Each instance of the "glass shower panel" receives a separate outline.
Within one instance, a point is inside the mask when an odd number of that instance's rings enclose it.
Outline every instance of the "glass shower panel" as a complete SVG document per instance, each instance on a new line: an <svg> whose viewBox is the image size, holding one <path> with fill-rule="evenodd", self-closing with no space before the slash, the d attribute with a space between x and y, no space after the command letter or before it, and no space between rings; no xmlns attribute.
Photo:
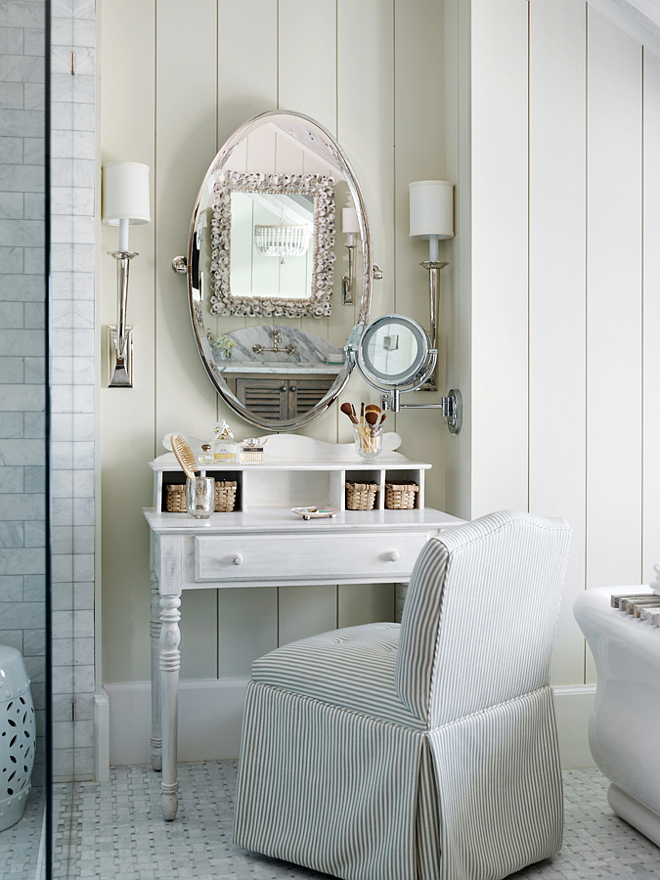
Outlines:
<svg viewBox="0 0 660 880"><path fill-rule="evenodd" d="M0 879L46 877L47 725L47 638L46 634L48 550L47 386L46 183L46 0L0 1Z"/></svg>

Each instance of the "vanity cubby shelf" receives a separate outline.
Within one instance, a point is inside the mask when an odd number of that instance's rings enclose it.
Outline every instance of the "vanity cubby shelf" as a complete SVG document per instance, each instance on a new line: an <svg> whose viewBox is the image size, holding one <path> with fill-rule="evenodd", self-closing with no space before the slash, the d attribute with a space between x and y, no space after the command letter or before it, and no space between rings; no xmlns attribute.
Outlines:
<svg viewBox="0 0 660 880"><path fill-rule="evenodd" d="M236 480L238 485L235 514L267 508L286 508L323 504L345 511L345 484L347 480L376 482L379 487L375 510L385 510L385 481L396 480L412 481L419 486L414 509L423 509L425 505L424 477L431 464L408 461L402 458L372 462L351 461L335 462L301 461L276 461L253 464L228 463L207 467L206 474L220 480ZM165 484L185 484L185 476L172 454L165 454L149 464L154 471L154 489L153 506L156 511L165 511ZM232 514L222 513L216 516L228 517Z"/></svg>

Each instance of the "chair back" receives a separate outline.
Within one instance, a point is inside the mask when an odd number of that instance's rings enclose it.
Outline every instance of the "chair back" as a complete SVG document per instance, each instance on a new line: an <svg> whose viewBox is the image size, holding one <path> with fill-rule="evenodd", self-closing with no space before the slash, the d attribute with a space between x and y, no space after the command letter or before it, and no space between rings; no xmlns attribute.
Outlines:
<svg viewBox="0 0 660 880"><path fill-rule="evenodd" d="M570 526L561 519L548 519L516 511L502 511L445 531L427 543L416 562L407 595L401 626L395 682L399 696L417 716L433 728L548 685L549 667L570 541Z"/></svg>

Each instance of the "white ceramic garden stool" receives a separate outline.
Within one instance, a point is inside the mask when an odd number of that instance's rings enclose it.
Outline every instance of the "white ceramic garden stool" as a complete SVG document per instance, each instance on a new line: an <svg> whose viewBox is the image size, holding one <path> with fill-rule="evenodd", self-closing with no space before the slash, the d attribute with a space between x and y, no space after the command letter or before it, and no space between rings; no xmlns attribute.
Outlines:
<svg viewBox="0 0 660 880"><path fill-rule="evenodd" d="M30 780L34 762L35 748L35 715L29 687L30 683L21 652L11 647L0 645L0 832L19 821L22 816L31 786Z"/></svg>

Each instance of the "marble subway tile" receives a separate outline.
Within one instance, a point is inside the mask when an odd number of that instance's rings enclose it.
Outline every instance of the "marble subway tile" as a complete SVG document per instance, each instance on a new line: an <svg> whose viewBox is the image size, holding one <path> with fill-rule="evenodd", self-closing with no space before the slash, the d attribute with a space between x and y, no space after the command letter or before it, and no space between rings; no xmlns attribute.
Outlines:
<svg viewBox="0 0 660 880"><path fill-rule="evenodd" d="M52 635L53 639L73 639L73 610L59 610L52 612Z"/></svg>
<svg viewBox="0 0 660 880"><path fill-rule="evenodd" d="M0 494L5 495L23 493L23 467L12 467L0 466ZM11 503L10 498L7 502Z"/></svg>
<svg viewBox="0 0 660 880"><path fill-rule="evenodd" d="M52 585L52 611L62 611L73 610L73 585L71 581L54 581ZM62 562L61 558L58 562Z"/></svg>
<svg viewBox="0 0 660 880"><path fill-rule="evenodd" d="M53 356L50 362L51 370L50 375L52 383L56 385L68 384L72 384L73 378L73 357L68 356Z"/></svg>
<svg viewBox="0 0 660 880"><path fill-rule="evenodd" d="M73 776L75 780L84 781L93 779L94 771L94 748L74 748L74 757ZM184 876L180 873L180 877Z"/></svg>
<svg viewBox="0 0 660 880"><path fill-rule="evenodd" d="M57 187L69 187L73 186L73 160L66 158L53 158L51 161L51 185Z"/></svg>
<svg viewBox="0 0 660 880"><path fill-rule="evenodd" d="M42 166L45 160L45 142L43 138L24 138L24 164L27 166Z"/></svg>
<svg viewBox="0 0 660 880"><path fill-rule="evenodd" d="M40 520L44 518L44 510L43 483L41 494L37 494L25 493L12 495L11 502L11 511L5 509L4 505L0 505L0 520L21 518L23 520Z"/></svg>
<svg viewBox="0 0 660 880"><path fill-rule="evenodd" d="M51 390L51 412L55 413L64 412L73 412L73 386L54 386ZM65 347L59 350L66 350Z"/></svg>
<svg viewBox="0 0 660 880"><path fill-rule="evenodd" d="M73 378L72 380L74 384L82 384L89 385L94 375L94 357L75 357L73 365Z"/></svg>
<svg viewBox="0 0 660 880"><path fill-rule="evenodd" d="M44 27L45 21L45 5L41 3L29 2L25 0L9 0L5 4L5 24L9 27L17 27L26 28L35 27L40 28Z"/></svg>
<svg viewBox="0 0 660 880"><path fill-rule="evenodd" d="M50 449L51 453L50 465L53 470L64 470L73 468L73 443L70 441L51 441Z"/></svg>
<svg viewBox="0 0 660 880"><path fill-rule="evenodd" d="M25 413L28 410L33 410L39 412L43 411L45 399L45 390L43 386L35 385L28 387L25 385L5 385L2 390L2 405L5 411L16 411Z"/></svg>
<svg viewBox="0 0 660 880"><path fill-rule="evenodd" d="M51 327L56 329L69 328L73 327L73 305L70 300L58 298L52 301L50 311L50 323Z"/></svg>
<svg viewBox="0 0 660 880"><path fill-rule="evenodd" d="M0 384L4 385L15 384L22 384L24 376L23 367L23 358L15 357L0 357ZM3 397L5 392L2 391Z"/></svg>
<svg viewBox="0 0 660 880"><path fill-rule="evenodd" d="M23 602L23 576L19 575L2 575L0 578L0 603L9 602Z"/></svg>
<svg viewBox="0 0 660 880"><path fill-rule="evenodd" d="M56 214L51 217L51 240L56 243L64 243L68 242L73 243L74 239L73 234L73 217L70 215L60 215Z"/></svg>
<svg viewBox="0 0 660 880"><path fill-rule="evenodd" d="M73 129L77 131L94 131L95 120L94 117L94 104L87 104L73 103L72 107Z"/></svg>
<svg viewBox="0 0 660 880"><path fill-rule="evenodd" d="M76 553L73 558L73 582L89 582L94 580L95 567L94 554L80 554ZM74 619L74 629L75 627L75 617Z"/></svg>
<svg viewBox="0 0 660 880"><path fill-rule="evenodd" d="M73 666L63 667L53 667L52 672L52 694L63 693L71 694L73 691Z"/></svg>
<svg viewBox="0 0 660 880"><path fill-rule="evenodd" d="M94 105L95 91L95 77L91 75L78 74L69 78L73 80L72 101L73 103Z"/></svg>
<svg viewBox="0 0 660 880"><path fill-rule="evenodd" d="M73 129L73 105L69 102L51 102L51 131L68 130Z"/></svg>
<svg viewBox="0 0 660 880"><path fill-rule="evenodd" d="M16 548L25 546L24 529L24 523L21 521L7 521L0 521L0 548ZM22 576L17 580L20 580L20 589L19 593L12 601L16 601L22 598L23 581ZM3 585L0 583L0 598L4 595Z"/></svg>
<svg viewBox="0 0 660 880"><path fill-rule="evenodd" d="M93 499L94 495L94 469L80 469L73 471L73 499ZM86 578L79 578L83 580Z"/></svg>
<svg viewBox="0 0 660 880"><path fill-rule="evenodd" d="M75 49L76 69L76 74L93 76L95 72L96 57L95 49L92 44L87 46L76 45ZM83 35L82 39L87 39Z"/></svg>
<svg viewBox="0 0 660 880"><path fill-rule="evenodd" d="M26 547L37 547L41 548L45 547L45 523L36 521L25 522L25 529L24 538Z"/></svg>
<svg viewBox="0 0 660 880"><path fill-rule="evenodd" d="M0 218L15 219L22 219L24 210L24 197L23 193L13 193L0 192Z"/></svg>
<svg viewBox="0 0 660 880"><path fill-rule="evenodd" d="M73 662L74 666L94 666L94 638L76 637L73 644ZM74 633L75 631L75 612L74 610Z"/></svg>
<svg viewBox="0 0 660 880"><path fill-rule="evenodd" d="M31 466L24 468L24 491L26 494L31 493L38 495L44 493L45 479L45 466ZM43 517L35 517L40 519Z"/></svg>
<svg viewBox="0 0 660 880"><path fill-rule="evenodd" d="M83 300L75 300L73 306L72 323L73 329L88 329L93 330L94 326L94 317L95 305L93 300L89 299ZM92 348L94 343L93 338L93 334L91 334L91 341ZM75 337L74 337L74 348L76 344Z"/></svg>
<svg viewBox="0 0 660 880"><path fill-rule="evenodd" d="M83 244L75 242L73 245L73 272L94 273L94 244Z"/></svg>
<svg viewBox="0 0 660 880"><path fill-rule="evenodd" d="M95 446L94 442L89 442L75 441L73 444L73 468L85 470L89 469L93 470L95 465Z"/></svg>
<svg viewBox="0 0 660 880"><path fill-rule="evenodd" d="M73 330L70 328L55 329L51 328L50 337L50 347L52 355L71 355L73 348ZM52 412L70 411L70 405L65 410L59 409L56 410L51 408Z"/></svg>
<svg viewBox="0 0 660 880"><path fill-rule="evenodd" d="M94 667L92 663L91 665L77 666L74 665L73 670L74 693L93 692L95 685ZM75 632L75 613L88 614L91 612L74 612L74 634Z"/></svg>
<svg viewBox="0 0 660 880"><path fill-rule="evenodd" d="M31 55L16 55L0 54L0 81L5 82L26 83L45 83L45 58Z"/></svg>
<svg viewBox="0 0 660 880"><path fill-rule="evenodd" d="M45 36L45 32L44 28L24 28L24 55L45 56L46 51Z"/></svg>
<svg viewBox="0 0 660 880"><path fill-rule="evenodd" d="M2 613L0 616L0 630L35 629L43 628L44 622L45 606L43 602L8 602L3 604Z"/></svg>
<svg viewBox="0 0 660 880"><path fill-rule="evenodd" d="M45 445L43 440L35 439L0 439L0 463L5 466L24 467L42 465L45 459Z"/></svg>
<svg viewBox="0 0 660 880"><path fill-rule="evenodd" d="M44 113L40 110L24 110L4 110L0 117L0 136L5 137L23 138L28 137L44 137ZM15 173L13 189L26 191L43 190L43 169L28 168L22 174L18 169ZM0 174L1 179L5 190L11 179L7 174ZM16 185L16 177L24 183Z"/></svg>
<svg viewBox="0 0 660 880"><path fill-rule="evenodd" d="M67 50L66 54L67 60L66 72L61 70L55 71L51 74L51 101L59 103L72 103L74 96L74 86L72 81L77 78L70 75L70 65L69 54Z"/></svg>
<svg viewBox="0 0 660 880"><path fill-rule="evenodd" d="M24 304L24 325L26 329L45 329L45 304L42 302L29 302Z"/></svg>
<svg viewBox="0 0 660 880"><path fill-rule="evenodd" d="M44 334L40 331L29 329L0 329L0 356L43 356L44 348Z"/></svg>
<svg viewBox="0 0 660 880"><path fill-rule="evenodd" d="M93 159L85 159L79 158L74 161L73 174L73 185L77 187L90 188L94 188L95 176L95 164ZM76 239L77 243L80 240Z"/></svg>
<svg viewBox="0 0 660 880"><path fill-rule="evenodd" d="M8 54L23 55L23 38L24 32L23 28L2 26L0 29L0 54Z"/></svg>
<svg viewBox="0 0 660 880"><path fill-rule="evenodd" d="M73 498L73 470L62 469L60 470L53 470L51 474L51 493L54 498Z"/></svg>
<svg viewBox="0 0 660 880"><path fill-rule="evenodd" d="M25 630L23 638L23 653L27 656L42 656L46 654L45 634L45 630Z"/></svg>
<svg viewBox="0 0 660 880"><path fill-rule="evenodd" d="M29 602L39 602L44 600L46 585L45 575L26 575L24 578L24 601Z"/></svg>
<svg viewBox="0 0 660 880"><path fill-rule="evenodd" d="M24 256L22 247L10 247L0 246L0 274L7 275L22 274L23 270L23 260Z"/></svg>
<svg viewBox="0 0 660 880"><path fill-rule="evenodd" d="M70 275L73 268L73 243L53 243L51 246L51 272L54 278L62 274Z"/></svg>
<svg viewBox="0 0 660 880"><path fill-rule="evenodd" d="M44 111L45 107L45 88L43 84L31 83L25 83L23 86L24 100L24 109L29 110L33 110Z"/></svg>
<svg viewBox="0 0 660 880"><path fill-rule="evenodd" d="M72 425L72 439L79 441L87 441L94 440L94 413L74 413Z"/></svg>
<svg viewBox="0 0 660 880"><path fill-rule="evenodd" d="M45 656L25 656L24 660L27 672L32 684L46 681L45 664Z"/></svg>
<svg viewBox="0 0 660 880"><path fill-rule="evenodd" d="M51 45L54 47L70 47L73 43L73 20L70 18L60 18L52 17L51 24Z"/></svg>
<svg viewBox="0 0 660 880"><path fill-rule="evenodd" d="M95 200L95 192L93 188L74 187L73 192L73 214L94 218ZM74 233L77 231L74 225Z"/></svg>
<svg viewBox="0 0 660 880"><path fill-rule="evenodd" d="M52 741L54 749L73 749L73 738L74 722L59 721L52 724Z"/></svg>
<svg viewBox="0 0 660 880"><path fill-rule="evenodd" d="M39 193L30 193L28 194L24 194L24 214L26 219L44 220L45 212L45 199L43 194ZM51 255L51 262L52 260L52 253Z"/></svg>
<svg viewBox="0 0 660 880"><path fill-rule="evenodd" d="M24 437L34 439L45 438L45 414L42 410L36 412L26 412L24 415Z"/></svg>
<svg viewBox="0 0 660 880"><path fill-rule="evenodd" d="M73 634L74 638L94 638L94 613L90 610L73 610ZM93 688L84 688L81 690L93 690Z"/></svg>
<svg viewBox="0 0 660 880"><path fill-rule="evenodd" d="M25 357L25 384L39 385L43 386L45 381L45 358ZM36 408L40 410L43 409L43 401ZM41 394L38 399L41 401Z"/></svg>
<svg viewBox="0 0 660 880"><path fill-rule="evenodd" d="M0 328L24 328L24 308L21 302L0 302Z"/></svg>
<svg viewBox="0 0 660 880"><path fill-rule="evenodd" d="M73 135L72 131L62 130L53 130L51 133L51 156L54 158L73 158ZM51 205L56 203L54 198L57 194L57 187L51 188Z"/></svg>
<svg viewBox="0 0 660 880"><path fill-rule="evenodd" d="M33 220L0 219L0 238L5 246L26 247L42 247L44 242L44 231L42 222Z"/></svg>
<svg viewBox="0 0 660 880"><path fill-rule="evenodd" d="M85 525L94 525L95 520L94 501L93 497L87 498L78 498L73 507L73 522L74 526Z"/></svg>
<svg viewBox="0 0 660 880"><path fill-rule="evenodd" d="M0 109L23 109L24 105L23 82L0 82Z"/></svg>
<svg viewBox="0 0 660 880"><path fill-rule="evenodd" d="M11 547L4 548L0 558L0 574L16 575L17 574L42 574L45 570L45 553L39 548L32 548Z"/></svg>
<svg viewBox="0 0 660 880"><path fill-rule="evenodd" d="M51 503L52 509L52 521L53 525L73 525L73 504L72 499L57 498L53 498Z"/></svg>
<svg viewBox="0 0 660 880"><path fill-rule="evenodd" d="M16 630L14 631L2 631L2 643L17 650L22 653L24 652L23 642L24 642L24 630Z"/></svg>
<svg viewBox="0 0 660 880"><path fill-rule="evenodd" d="M80 272L74 274L73 281L73 298L77 300L93 300L95 292L94 277L93 273L86 273Z"/></svg>
<svg viewBox="0 0 660 880"><path fill-rule="evenodd" d="M54 441L65 441L73 439L73 414L64 412L66 413L54 413L51 417L51 439Z"/></svg>
<svg viewBox="0 0 660 880"><path fill-rule="evenodd" d="M55 555L61 555L66 554L71 555L73 552L73 526L51 526L51 552Z"/></svg>
<svg viewBox="0 0 660 880"><path fill-rule="evenodd" d="M23 436L23 419L22 414L13 412L7 413L0 410L0 437L9 438L19 438Z"/></svg>
<svg viewBox="0 0 660 880"><path fill-rule="evenodd" d="M11 300L22 301L43 301L45 297L43 277L35 277L18 274L5 273L0 275L0 299L7 301ZM22 272L23 257L22 248L12 249L20 253L20 271ZM0 263L3 258L0 254Z"/></svg>
<svg viewBox="0 0 660 880"><path fill-rule="evenodd" d="M45 270L45 251L43 247L24 247L24 272L27 274L33 274L43 277Z"/></svg>
<svg viewBox="0 0 660 880"><path fill-rule="evenodd" d="M22 164L23 150L22 138L19 136L2 136L0 139L0 164Z"/></svg>
<svg viewBox="0 0 660 880"><path fill-rule="evenodd" d="M93 210L91 215L73 215L73 224L74 242L93 244L95 240ZM74 167L74 186L80 188L84 188L86 184L76 183L76 170Z"/></svg>
<svg viewBox="0 0 660 880"><path fill-rule="evenodd" d="M96 40L96 31L95 22L92 18L85 19L75 18L73 25L73 38L74 46L84 48L94 49ZM86 73L90 74L93 81L94 67L89 65L87 68L76 68L82 73Z"/></svg>
<svg viewBox="0 0 660 880"><path fill-rule="evenodd" d="M73 604L74 610L94 610L94 582L74 582L73 587ZM82 527L73 527L77 529Z"/></svg>

